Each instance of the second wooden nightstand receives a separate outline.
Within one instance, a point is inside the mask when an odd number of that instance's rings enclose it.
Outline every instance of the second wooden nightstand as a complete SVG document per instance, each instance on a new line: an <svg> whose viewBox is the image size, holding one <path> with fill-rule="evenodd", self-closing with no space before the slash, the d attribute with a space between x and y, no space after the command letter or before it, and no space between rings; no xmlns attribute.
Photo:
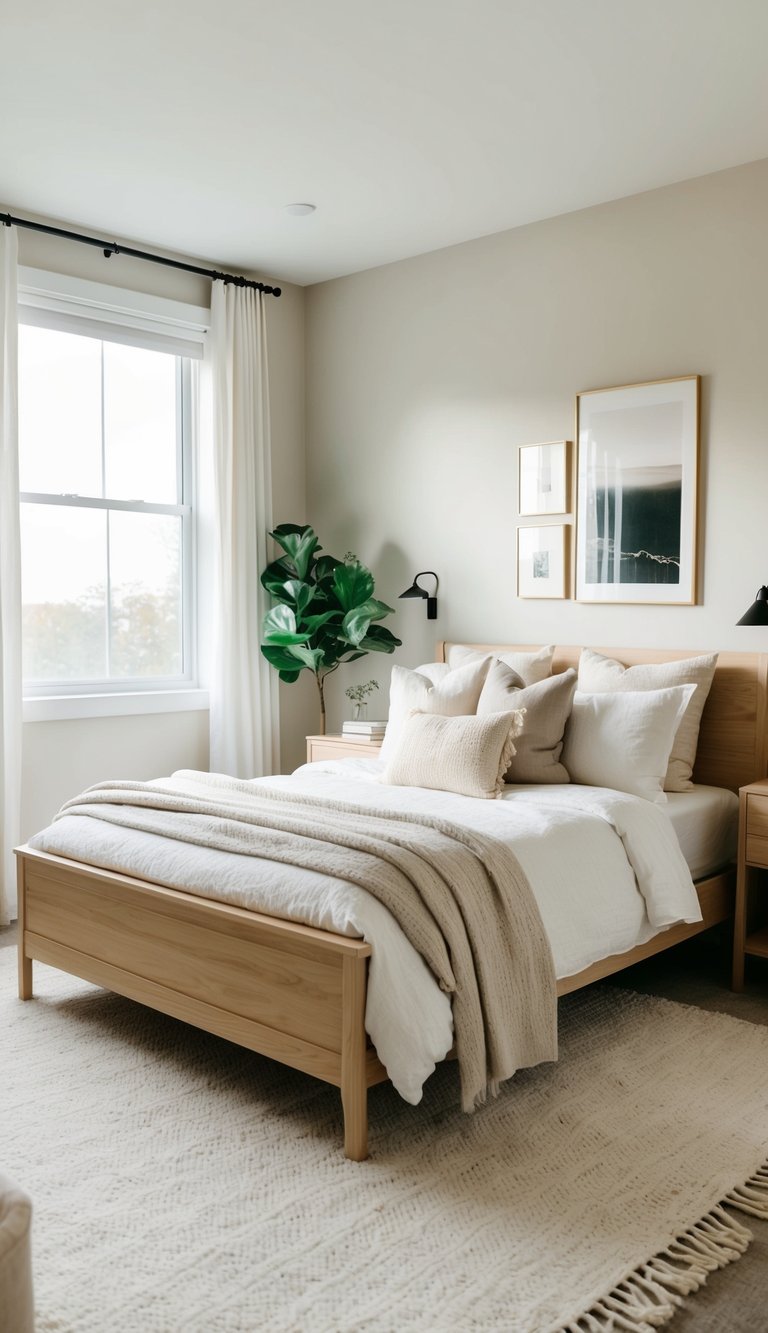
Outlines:
<svg viewBox="0 0 768 1333"><path fill-rule="evenodd" d="M757 891L759 878L765 879L766 901L768 905L768 879L764 876L768 869L768 778L740 788L739 836L736 896L732 988L736 991L743 990L745 955L751 955L768 958L768 925L752 931L750 906L755 907L754 901L750 902L750 892L753 887Z"/></svg>
<svg viewBox="0 0 768 1333"><path fill-rule="evenodd" d="M307 736L307 763L323 760L355 757L378 758L381 747L381 740L367 741L348 740L340 734Z"/></svg>

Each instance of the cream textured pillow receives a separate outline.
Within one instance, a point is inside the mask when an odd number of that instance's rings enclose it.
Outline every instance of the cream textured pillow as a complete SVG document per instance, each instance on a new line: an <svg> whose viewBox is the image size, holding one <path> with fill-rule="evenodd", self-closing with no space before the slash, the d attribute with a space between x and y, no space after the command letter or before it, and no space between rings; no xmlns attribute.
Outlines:
<svg viewBox="0 0 768 1333"><path fill-rule="evenodd" d="M681 685L653 691L622 691L589 694L578 691L574 695L572 712L566 730L562 758L573 782L624 791L658 803L666 802L662 786L670 750L677 727L695 689L694 685Z"/></svg>
<svg viewBox="0 0 768 1333"><path fill-rule="evenodd" d="M525 713L523 729L517 740L516 753L505 776L507 783L566 783L570 781L569 773L560 760L565 729L571 710L577 679L575 668L524 687L519 675L496 658L491 664L477 706L477 715L482 716L507 709L522 709Z"/></svg>
<svg viewBox="0 0 768 1333"><path fill-rule="evenodd" d="M712 682L718 657L716 653L663 663L640 664L625 668L619 662L588 649L583 649L579 662L578 687L580 691L592 693L617 690L646 691L691 684L695 689L674 738L664 784L666 791L687 791L692 789L692 772L695 760L701 717Z"/></svg>
<svg viewBox="0 0 768 1333"><path fill-rule="evenodd" d="M454 644L449 647L447 658L449 666L454 669L471 662L477 662L489 656L502 662L519 675L523 684L529 685L550 677L555 645L546 646L536 652L508 652L485 654L463 645Z"/></svg>
<svg viewBox="0 0 768 1333"><path fill-rule="evenodd" d="M434 684L438 683L446 677L451 671L451 667L445 662L431 662L420 665L414 669L417 673L425 676Z"/></svg>
<svg viewBox="0 0 768 1333"><path fill-rule="evenodd" d="M415 712L405 721L382 779L387 784L430 788L478 798L496 798L501 795L505 772L515 752L514 739L520 732L523 718L519 711L507 711L482 717L468 716L444 716Z"/></svg>
<svg viewBox="0 0 768 1333"><path fill-rule="evenodd" d="M480 660L446 673L443 678L433 682L424 674L395 665L391 670L389 716L380 756L381 760L388 761L391 756L404 722L413 710L450 716L474 714L491 659L480 658Z"/></svg>

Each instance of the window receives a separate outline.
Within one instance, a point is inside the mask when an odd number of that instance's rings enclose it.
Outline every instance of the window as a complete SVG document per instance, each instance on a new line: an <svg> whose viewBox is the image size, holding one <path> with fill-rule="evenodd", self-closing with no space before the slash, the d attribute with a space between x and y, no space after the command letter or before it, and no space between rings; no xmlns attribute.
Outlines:
<svg viewBox="0 0 768 1333"><path fill-rule="evenodd" d="M194 685L194 532L192 435L193 371L184 340L143 328L135 315L115 319L80 299L74 315L56 308L67 304L59 297L30 310L21 305L19 336L19 458L22 553L22 653L26 697L109 694L188 689Z"/></svg>

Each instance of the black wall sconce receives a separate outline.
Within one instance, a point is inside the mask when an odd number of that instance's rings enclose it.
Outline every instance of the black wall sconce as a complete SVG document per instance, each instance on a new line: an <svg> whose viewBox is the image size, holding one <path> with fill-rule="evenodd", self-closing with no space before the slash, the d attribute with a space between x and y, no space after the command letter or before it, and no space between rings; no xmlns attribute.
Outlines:
<svg viewBox="0 0 768 1333"><path fill-rule="evenodd" d="M399 595L402 598L417 597L427 599L427 619L432 620L437 619L437 600L438 578L434 571L422 571L416 575L412 585ZM418 579L426 575L431 576L435 581L434 594L430 596L423 588L418 585Z"/></svg>
<svg viewBox="0 0 768 1333"><path fill-rule="evenodd" d="M756 594L755 600L742 617L737 621L737 625L768 625L768 586L762 586Z"/></svg>

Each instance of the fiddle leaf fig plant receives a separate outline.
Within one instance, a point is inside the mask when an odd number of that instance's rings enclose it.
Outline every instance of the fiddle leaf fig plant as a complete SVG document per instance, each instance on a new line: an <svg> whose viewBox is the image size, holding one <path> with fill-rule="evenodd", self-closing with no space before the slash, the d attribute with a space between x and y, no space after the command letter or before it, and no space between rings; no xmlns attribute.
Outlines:
<svg viewBox="0 0 768 1333"><path fill-rule="evenodd" d="M374 596L374 580L370 570L349 551L342 561L328 554L318 554L322 549L311 525L280 524L270 535L284 553L265 568L260 581L275 603L263 619L261 651L285 683L295 682L304 668L313 671L319 693L321 734L325 734L324 680L344 662L351 662L371 652L393 652L402 642L379 622L394 610Z"/></svg>

